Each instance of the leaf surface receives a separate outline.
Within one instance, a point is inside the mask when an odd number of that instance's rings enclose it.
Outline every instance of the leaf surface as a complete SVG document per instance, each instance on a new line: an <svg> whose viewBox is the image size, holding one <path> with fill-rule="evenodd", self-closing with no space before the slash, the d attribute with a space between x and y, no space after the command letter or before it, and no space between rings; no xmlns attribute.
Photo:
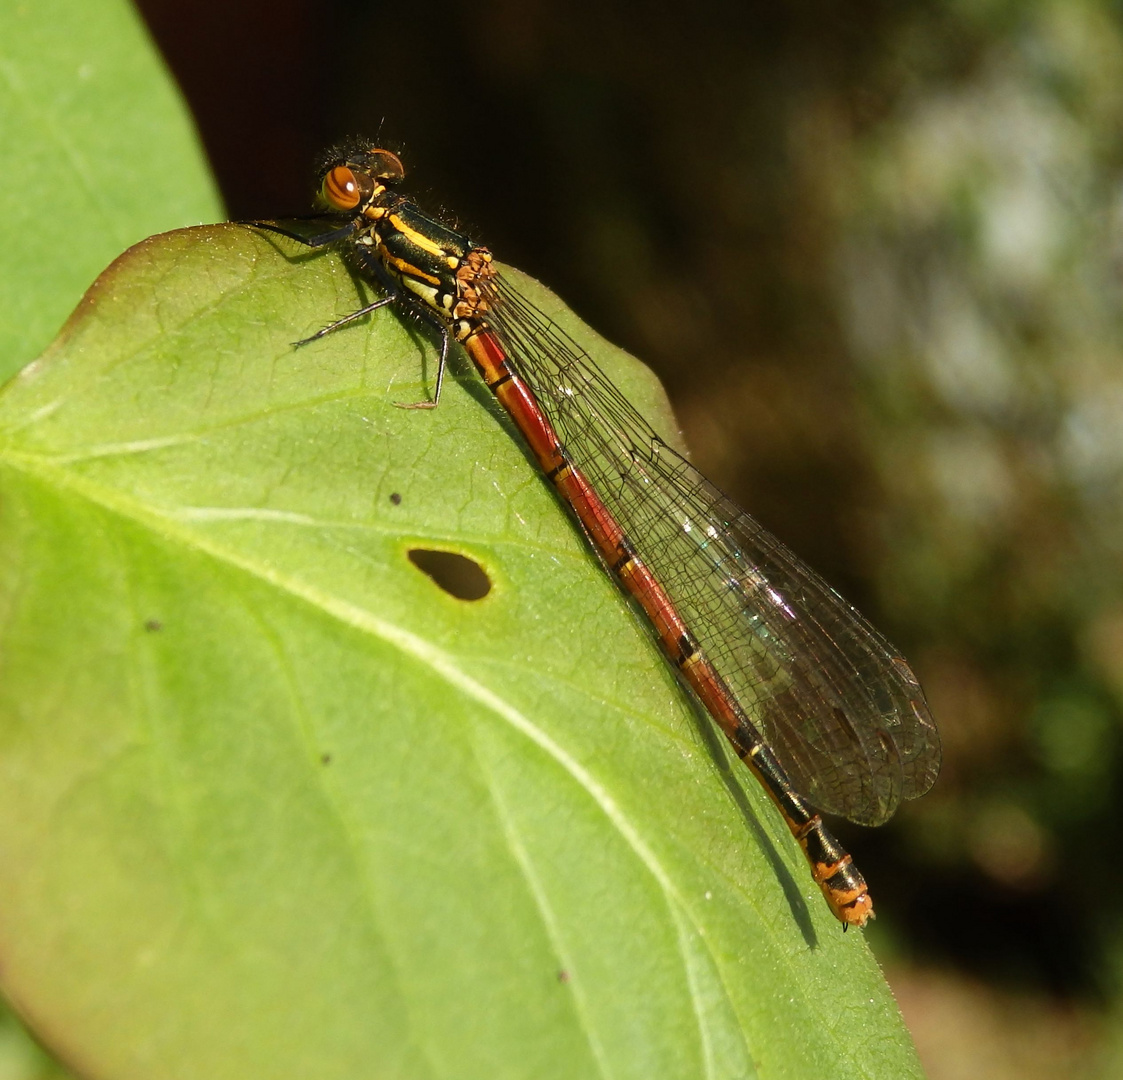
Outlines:
<svg viewBox="0 0 1123 1080"><path fill-rule="evenodd" d="M842 935L777 813L688 700L458 349L439 409L416 413L393 406L426 397L436 355L426 330L388 309L303 349L289 344L361 304L365 294L335 254L297 255L287 241L231 225L156 236L127 252L98 280L53 347L0 394L0 979L33 1028L79 1072L101 1078L547 1078L910 1077L920 1072L894 1003L859 933ZM674 425L647 371L579 325L548 292L525 285L664 432ZM483 600L457 600L408 558L415 549L457 552L481 566L492 586Z"/></svg>
<svg viewBox="0 0 1123 1080"><path fill-rule="evenodd" d="M186 109L131 4L121 0L11 0L0 5L0 160L6 182L0 186L0 292L5 302L0 327L0 381L6 379L45 348L98 273L118 252L154 232L225 216Z"/></svg>

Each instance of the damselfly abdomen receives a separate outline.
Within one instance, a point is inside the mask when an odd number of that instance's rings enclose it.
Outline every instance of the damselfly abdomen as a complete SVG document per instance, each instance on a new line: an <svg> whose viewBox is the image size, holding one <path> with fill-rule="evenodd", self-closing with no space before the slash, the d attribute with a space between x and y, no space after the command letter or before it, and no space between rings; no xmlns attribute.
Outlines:
<svg viewBox="0 0 1123 1080"><path fill-rule="evenodd" d="M768 791L803 849L831 910L845 925L863 926L874 912L865 881L820 819L818 809L870 826L886 822L902 801L923 795L935 781L941 757L938 735L919 683L907 663L865 618L665 442L609 381L588 354L497 271L489 251L421 211L394 189L405 173L397 154L361 143L334 153L322 172L322 229L310 234L265 224L313 248L339 246L380 293L372 303L325 327L306 342L323 336L389 303L403 306L429 323L440 336L441 352L431 400L405 406L430 409L438 404L451 339L463 345L485 382L520 430L548 480L568 506L604 565L645 614L670 662Z"/></svg>

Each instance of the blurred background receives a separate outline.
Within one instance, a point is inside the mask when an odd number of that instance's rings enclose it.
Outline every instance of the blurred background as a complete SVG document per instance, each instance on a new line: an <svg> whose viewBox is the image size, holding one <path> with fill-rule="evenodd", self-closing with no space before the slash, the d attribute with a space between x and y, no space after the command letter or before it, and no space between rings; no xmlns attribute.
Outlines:
<svg viewBox="0 0 1123 1080"><path fill-rule="evenodd" d="M1123 306L1123 4L1106 0L692 0L691 4L532 0L385 4L372 0L141 0L139 7L193 111L233 219L307 212L316 153L342 135L364 132L403 148L413 195L561 294L589 323L656 369L671 395L697 464L873 618L914 663L942 728L945 767L934 791L880 831L841 829L876 891L879 919L870 933L932 1079L1123 1076L1123 859L1115 844L1123 801Z"/></svg>

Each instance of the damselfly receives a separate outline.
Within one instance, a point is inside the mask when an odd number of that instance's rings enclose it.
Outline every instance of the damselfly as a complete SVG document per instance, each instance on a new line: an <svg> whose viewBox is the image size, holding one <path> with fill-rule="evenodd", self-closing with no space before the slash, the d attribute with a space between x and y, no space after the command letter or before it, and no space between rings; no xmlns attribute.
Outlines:
<svg viewBox="0 0 1123 1080"><path fill-rule="evenodd" d="M848 854L823 826L818 809L870 826L886 822L902 801L923 795L936 779L941 755L938 735L919 683L907 663L866 619L662 439L604 375L586 351L497 271L489 251L426 214L394 189L405 176L400 158L387 150L356 143L333 154L322 171L320 231L308 235L270 223L260 223L314 248L341 247L359 273L379 287L378 298L299 343L304 345L390 304L410 310L434 327L441 339L432 399L404 407L437 407L452 338L464 347L489 388L520 430L548 480L571 511L604 565L646 615L667 657L772 797L805 853L829 906L843 924L863 926L874 913L867 886Z"/></svg>

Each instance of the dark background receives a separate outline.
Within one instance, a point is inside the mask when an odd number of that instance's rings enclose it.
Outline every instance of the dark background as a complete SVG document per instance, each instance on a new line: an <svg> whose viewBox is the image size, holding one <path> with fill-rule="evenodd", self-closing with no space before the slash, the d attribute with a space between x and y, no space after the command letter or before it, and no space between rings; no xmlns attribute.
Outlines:
<svg viewBox="0 0 1123 1080"><path fill-rule="evenodd" d="M1123 30L1116 3L977 2L599 3L546 0L417 4L143 0L139 6L191 106L233 219L268 218L308 211L315 156L338 137L362 132L402 148L417 201L440 209L503 259L545 280L597 329L652 365L668 387L698 464L881 625L915 664L942 727L946 766L934 792L881 831L843 830L875 892L881 917L872 934L932 1076L1093 1075L1123 1060L1117 1028L1123 913L1118 833L1123 645L1123 382L1119 359L1123 213Z"/></svg>

